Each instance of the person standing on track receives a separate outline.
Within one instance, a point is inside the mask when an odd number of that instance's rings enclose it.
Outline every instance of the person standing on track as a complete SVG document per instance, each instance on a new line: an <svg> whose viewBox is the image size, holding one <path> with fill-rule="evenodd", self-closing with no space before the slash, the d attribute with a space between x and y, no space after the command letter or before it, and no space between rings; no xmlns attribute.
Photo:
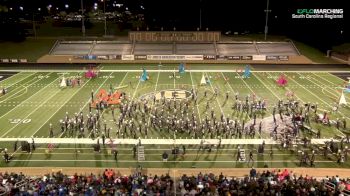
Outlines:
<svg viewBox="0 0 350 196"><path fill-rule="evenodd" d="M251 161L253 166L254 164L253 153L251 150L249 154L249 159L247 165L248 163L248 166Z"/></svg>
<svg viewBox="0 0 350 196"><path fill-rule="evenodd" d="M113 152L115 161L118 161L118 151L115 149Z"/></svg>
<svg viewBox="0 0 350 196"><path fill-rule="evenodd" d="M53 136L53 132L52 123L50 123L49 126L49 137L52 138Z"/></svg>
<svg viewBox="0 0 350 196"><path fill-rule="evenodd" d="M36 149L34 139L32 136L32 150L34 151Z"/></svg>
<svg viewBox="0 0 350 196"><path fill-rule="evenodd" d="M237 154L236 162L240 161L241 157L240 145L239 147L238 145Z"/></svg>
<svg viewBox="0 0 350 196"><path fill-rule="evenodd" d="M315 167L314 163L315 161L315 153L313 150L310 158L310 165L311 167Z"/></svg>
<svg viewBox="0 0 350 196"><path fill-rule="evenodd" d="M14 152L16 152L17 148L18 140L16 140L14 144Z"/></svg>

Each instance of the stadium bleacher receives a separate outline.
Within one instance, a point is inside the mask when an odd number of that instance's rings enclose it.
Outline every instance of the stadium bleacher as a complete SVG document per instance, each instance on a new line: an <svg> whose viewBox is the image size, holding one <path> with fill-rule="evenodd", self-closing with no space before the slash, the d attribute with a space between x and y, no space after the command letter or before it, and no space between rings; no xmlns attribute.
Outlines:
<svg viewBox="0 0 350 196"><path fill-rule="evenodd" d="M298 56L299 54L297 50L291 42L231 42L203 43L178 43L174 42L164 43L158 43L136 42L136 43L112 41L58 41L53 47L49 55L128 55L132 54L139 55L213 55L222 55L226 56L239 55L256 55L260 54L269 55L283 55Z"/></svg>
<svg viewBox="0 0 350 196"><path fill-rule="evenodd" d="M60 171L38 176L29 176L22 173L0 173L0 195L106 195L182 195L242 195L246 194L257 195L349 195L350 185L350 179L341 179L337 176L320 178L316 178L309 176L297 176L293 171L283 170L264 170L258 173L253 167L246 176L235 177L231 176L226 176L222 173L218 175L211 173L199 173L196 175L184 175L177 177L166 174L160 176L143 174L141 170L137 169L132 175L123 175L112 169L107 169L99 174L79 174L69 175L65 174Z"/></svg>

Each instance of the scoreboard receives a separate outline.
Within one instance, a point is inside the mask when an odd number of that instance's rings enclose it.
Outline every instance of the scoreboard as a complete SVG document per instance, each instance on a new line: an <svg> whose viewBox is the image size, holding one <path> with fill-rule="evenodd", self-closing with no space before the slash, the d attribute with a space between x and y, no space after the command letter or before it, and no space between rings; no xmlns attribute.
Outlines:
<svg viewBox="0 0 350 196"><path fill-rule="evenodd" d="M152 42L209 42L220 41L221 33L217 31L132 31L130 32L129 33L129 40L131 41Z"/></svg>

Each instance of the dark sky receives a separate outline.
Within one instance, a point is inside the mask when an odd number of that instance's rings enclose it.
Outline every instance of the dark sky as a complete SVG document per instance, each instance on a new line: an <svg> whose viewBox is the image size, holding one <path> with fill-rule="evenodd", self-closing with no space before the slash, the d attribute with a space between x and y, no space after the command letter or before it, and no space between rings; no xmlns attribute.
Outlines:
<svg viewBox="0 0 350 196"><path fill-rule="evenodd" d="M179 30L195 30L199 25L200 11L201 9L202 29L209 28L209 30L214 30L238 32L248 31L252 33L261 33L264 31L265 21L266 0L244 0L240 1L236 0L106 0L112 3L121 3L128 7L131 12L135 13L139 12L145 14L146 21L151 30L159 30L161 26L168 30L175 27ZM345 5L348 0L270 0L270 10L272 10L269 17L269 34L282 34L316 43L320 41L334 43L349 41L349 29L350 23L347 19L347 10ZM313 8L340 8L344 9L344 19L291 19L292 14L296 12L296 9L310 9ZM39 6L44 7L50 4L63 8L66 3L70 5L70 9L76 10L80 5L80 0L0 0L0 4L8 4L15 7L22 5L26 8ZM83 0L87 10L91 9L93 4L99 0ZM145 10L140 9L140 5L144 6ZM343 30L343 34L339 33Z"/></svg>
<svg viewBox="0 0 350 196"><path fill-rule="evenodd" d="M226 31L228 30L240 32L247 31L254 33L264 32L265 18L266 0L246 0L242 1L232 0L170 0L166 1L150 0L145 2L147 20L150 25L157 26L163 26L169 28L175 27L183 29L194 29L199 26L199 20L200 6L202 13L202 30L207 27L211 30L217 30ZM329 45L342 42L349 41L349 28L350 24L348 20L346 27L346 20L347 12L345 4L347 0L270 0L269 9L271 10L269 18L269 33L287 35L316 45L319 43L325 44L324 48L329 48ZM296 9L312 9L310 8L337 9L344 9L344 19L292 19L292 14L296 13ZM343 30L343 34L339 33Z"/></svg>

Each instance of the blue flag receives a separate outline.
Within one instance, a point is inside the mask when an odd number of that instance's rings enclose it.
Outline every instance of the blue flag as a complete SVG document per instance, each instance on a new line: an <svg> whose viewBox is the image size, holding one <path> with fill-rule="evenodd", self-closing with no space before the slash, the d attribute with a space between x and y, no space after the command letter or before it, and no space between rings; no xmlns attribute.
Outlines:
<svg viewBox="0 0 350 196"><path fill-rule="evenodd" d="M182 62L179 66L179 73L185 73L185 68L183 63Z"/></svg>
<svg viewBox="0 0 350 196"><path fill-rule="evenodd" d="M250 68L249 65L246 65L245 69L244 74L243 73L244 78L249 78L251 74Z"/></svg>
<svg viewBox="0 0 350 196"><path fill-rule="evenodd" d="M207 76L206 78L206 82L207 84L211 84L210 80Z"/></svg>
<svg viewBox="0 0 350 196"><path fill-rule="evenodd" d="M140 81L144 82L144 81L148 80L148 76L147 72L143 67L143 72L141 76Z"/></svg>

